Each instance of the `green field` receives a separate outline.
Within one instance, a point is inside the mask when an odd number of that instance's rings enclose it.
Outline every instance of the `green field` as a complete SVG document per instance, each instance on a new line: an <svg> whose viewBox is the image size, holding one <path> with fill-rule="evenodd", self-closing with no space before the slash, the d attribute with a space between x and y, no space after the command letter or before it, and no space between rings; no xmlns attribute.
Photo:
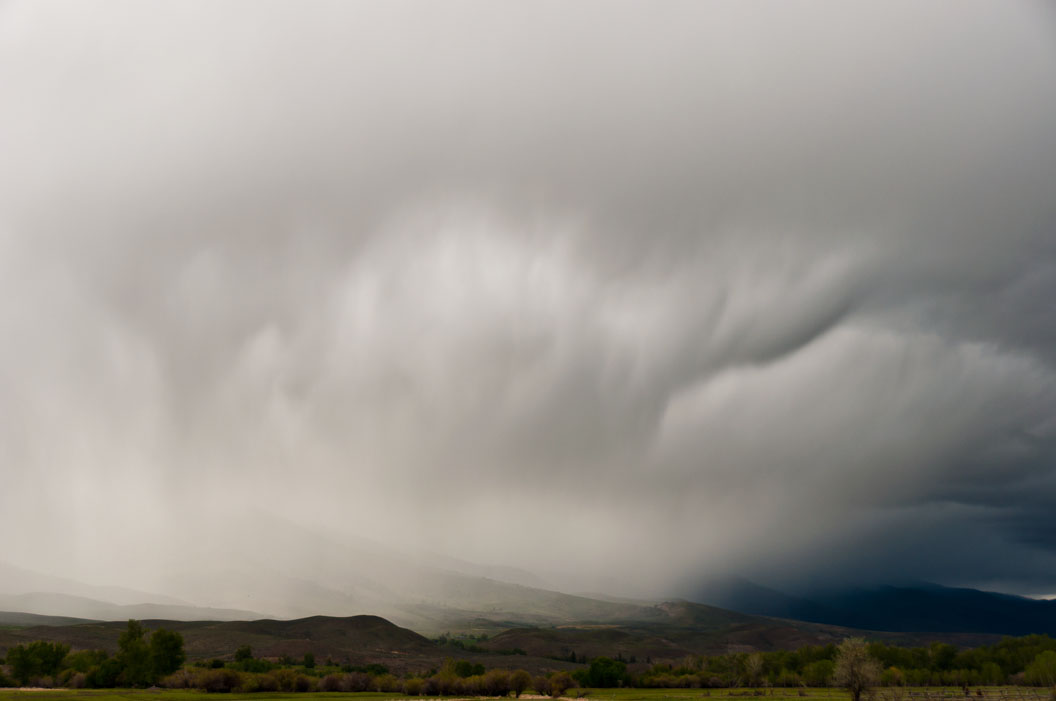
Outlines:
<svg viewBox="0 0 1056 701"><path fill-rule="evenodd" d="M313 692L309 693L269 692L250 694L210 694L197 690L81 690L55 689L26 691L16 690L0 690L0 701L63 701L70 699L89 701L202 701L206 696L225 701L363 701L374 699L416 699L420 701L434 697L410 696L379 692L333 693ZM571 689L565 698L582 696L599 701L651 701L728 700L747 701L752 698L766 701L849 701L850 695L841 689L768 689L758 693L745 689L626 689ZM879 688L873 691L873 701L934 701L966 699L960 687L907 688ZM1053 697L1049 689L1018 687L978 687L971 690L970 699L988 701L1051 701Z"/></svg>

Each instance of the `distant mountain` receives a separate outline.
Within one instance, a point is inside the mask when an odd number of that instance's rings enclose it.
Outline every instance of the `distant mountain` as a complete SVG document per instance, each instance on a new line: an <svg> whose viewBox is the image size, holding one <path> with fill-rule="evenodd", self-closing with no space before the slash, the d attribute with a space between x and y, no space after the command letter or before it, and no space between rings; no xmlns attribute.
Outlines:
<svg viewBox="0 0 1056 701"><path fill-rule="evenodd" d="M1056 634L1056 602L963 588L950 588L927 583L899 586L860 587L813 592L803 597L791 596L746 580L728 579L704 583L690 596L692 600L719 606L746 613L821 623L877 631L967 633L1018 635L1037 633Z"/></svg>
<svg viewBox="0 0 1056 701"><path fill-rule="evenodd" d="M0 594L0 609L25 614L35 614L42 617L65 619L87 619L108 621L133 619L169 619L189 621L196 620L219 620L224 621L262 618L261 614L246 610L199 607L189 605L154 603L144 603L120 605L105 601L51 592L30 592L21 594Z"/></svg>
<svg viewBox="0 0 1056 701"><path fill-rule="evenodd" d="M83 618L41 615L31 613L0 611L0 626L14 627L59 626L76 625L97 622Z"/></svg>
<svg viewBox="0 0 1056 701"><path fill-rule="evenodd" d="M823 621L831 613L818 603L763 586L744 578L736 577L714 578L697 585L688 597L693 601L722 607L738 612L807 621Z"/></svg>
<svg viewBox="0 0 1056 701"><path fill-rule="evenodd" d="M164 594L149 592L118 586L105 586L88 584L67 578L44 574L15 566L5 562L0 562L0 595L26 594L32 592L47 592L103 601L118 605L129 605L150 602L161 604L190 605L186 601Z"/></svg>

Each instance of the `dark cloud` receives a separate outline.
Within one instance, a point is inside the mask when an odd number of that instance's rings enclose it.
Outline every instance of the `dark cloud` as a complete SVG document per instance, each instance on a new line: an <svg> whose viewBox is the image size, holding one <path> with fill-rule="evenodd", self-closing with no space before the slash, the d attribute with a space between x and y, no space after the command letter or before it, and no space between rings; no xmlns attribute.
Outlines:
<svg viewBox="0 0 1056 701"><path fill-rule="evenodd" d="M1032 2L992 3L592 3L167 3L162 11L120 1L89 10L71 2L0 5L0 105L0 397L1 525L9 532L29 518L49 524L10 548L13 560L99 578L133 567L116 555L176 532L214 534L262 507L311 526L547 571L553 561L576 561L584 575L566 587L623 579L624 591L658 593L699 574L731 570L776 582L856 574L925 578L1039 593L1056 587L1051 517L1056 433L1056 197L1056 33L1049 8ZM193 544L140 555L160 572L192 557Z"/></svg>

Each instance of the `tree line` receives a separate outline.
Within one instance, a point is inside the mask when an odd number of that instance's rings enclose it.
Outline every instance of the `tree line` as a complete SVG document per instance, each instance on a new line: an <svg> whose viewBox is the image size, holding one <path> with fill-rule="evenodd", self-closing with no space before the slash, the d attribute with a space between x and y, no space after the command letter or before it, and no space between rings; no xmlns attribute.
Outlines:
<svg viewBox="0 0 1056 701"><path fill-rule="evenodd" d="M117 653L111 657L105 650L85 650L70 652L70 646L63 643L40 641L17 645L7 650L6 659L7 674L0 672L0 686L64 686L75 688L145 687L153 685L180 669L186 660L183 638L178 632L159 629L148 635L146 630L138 621L130 620L125 631L119 636Z"/></svg>
<svg viewBox="0 0 1056 701"><path fill-rule="evenodd" d="M877 684L887 686L984 686L1009 684L1047 686L1056 684L1056 640L1046 635L1031 635L1017 638L1006 638L995 644L966 649L938 642L925 646L905 647L877 642L863 642L865 652L877 667ZM837 685L836 664L839 654L839 645L831 644L822 646L806 646L789 651L689 656L677 662L656 664L632 676L630 683L643 687L827 687Z"/></svg>
<svg viewBox="0 0 1056 701"><path fill-rule="evenodd" d="M878 685L895 686L1028 684L1056 687L1056 640L1044 635L1007 638L995 644L963 650L942 642L920 647L903 647L855 638L824 646L806 646L790 651L688 656L675 663L629 664L621 656L582 658L585 666L570 672L561 670L534 676L525 670L487 669L482 663L448 658L441 667L397 676L384 665L336 665L331 659L318 666L311 651L300 658L257 659L248 644L236 649L232 659L201 660L187 666L182 635L161 628L150 633L138 622L131 619L119 638L116 655L102 650L71 651L68 644L40 641L12 646L0 664L0 686L32 686L82 688L148 687L193 688L214 692L233 691L371 691L438 696L460 695L518 697L527 690L558 697L571 688L652 687L769 687L841 686L851 691L855 699L867 688Z"/></svg>

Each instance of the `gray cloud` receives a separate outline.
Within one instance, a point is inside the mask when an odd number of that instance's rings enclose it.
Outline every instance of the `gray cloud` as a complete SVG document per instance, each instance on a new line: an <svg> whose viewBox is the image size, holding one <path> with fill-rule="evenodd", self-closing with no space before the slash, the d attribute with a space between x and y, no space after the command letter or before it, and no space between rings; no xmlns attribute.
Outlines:
<svg viewBox="0 0 1056 701"><path fill-rule="evenodd" d="M0 527L41 524L9 546L13 561L89 578L142 577L192 559L202 533L227 547L223 532L263 508L313 527L548 572L574 561L585 575L565 587L618 580L626 592L659 593L693 576L732 570L775 581L865 573L1044 592L1056 587L1051 517L1056 433L1056 197L1056 31L1050 7L1033 3L705 3L168 3L161 9L116 1L90 10L74 3L14 2L0 5L0 400Z"/></svg>

